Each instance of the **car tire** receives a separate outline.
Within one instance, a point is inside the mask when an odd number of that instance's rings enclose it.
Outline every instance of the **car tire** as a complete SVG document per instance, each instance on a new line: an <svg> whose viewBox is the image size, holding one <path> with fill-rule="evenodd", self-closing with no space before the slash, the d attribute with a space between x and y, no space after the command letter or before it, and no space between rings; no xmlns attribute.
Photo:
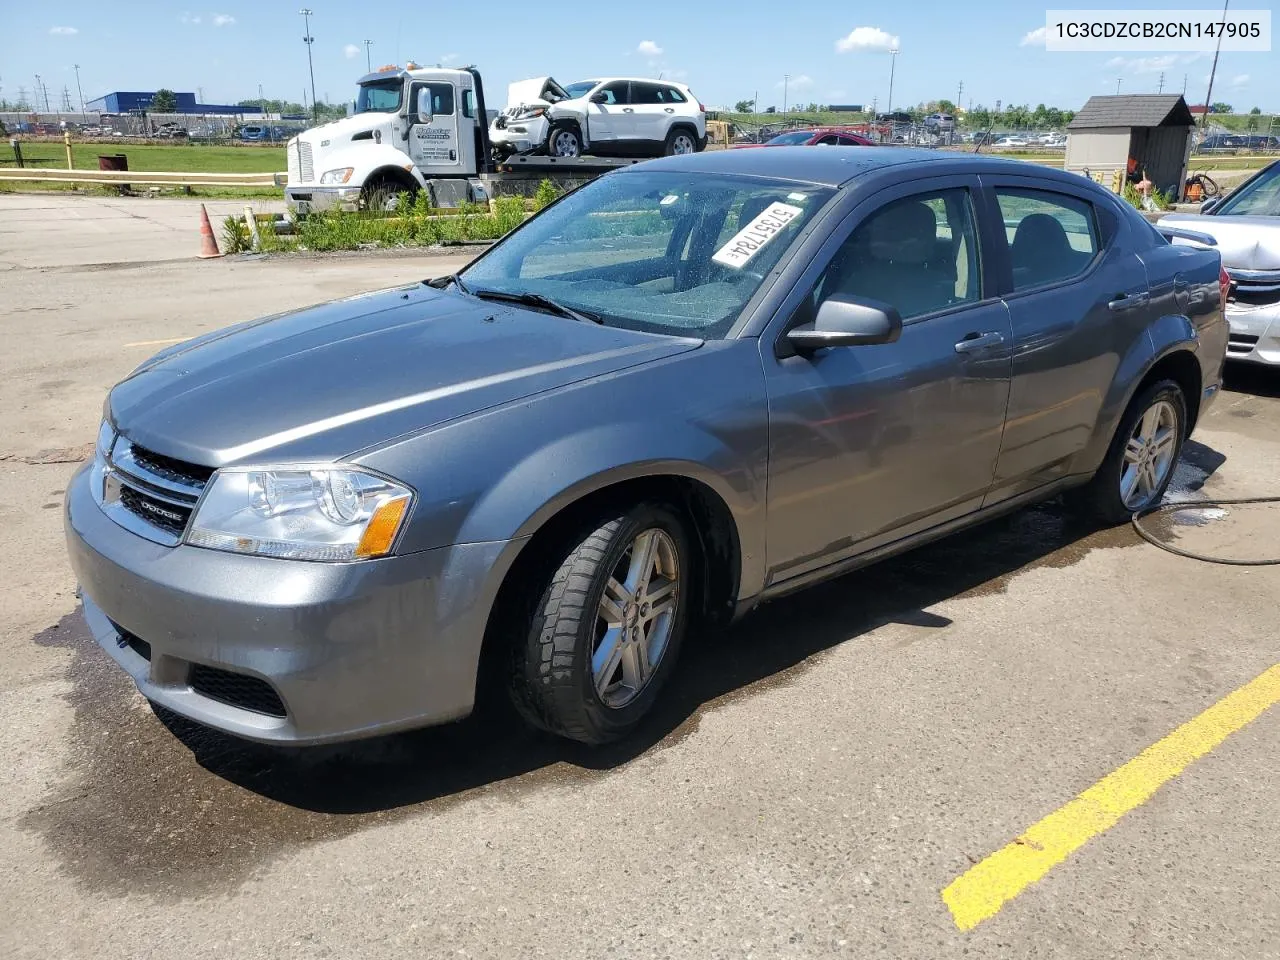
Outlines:
<svg viewBox="0 0 1280 960"><path fill-rule="evenodd" d="M416 190L407 187L398 181L382 179L365 185L361 192L361 205L364 210L377 213L393 213L404 207L412 207L416 198Z"/></svg>
<svg viewBox="0 0 1280 960"><path fill-rule="evenodd" d="M664 156L684 155L698 152L697 135L685 127L675 127L668 133L664 147Z"/></svg>
<svg viewBox="0 0 1280 960"><path fill-rule="evenodd" d="M1134 398L1121 420L1105 458L1090 482L1072 493L1073 505L1090 519L1109 525L1124 523L1136 514L1159 504L1173 476L1187 433L1187 409L1185 396L1180 386L1172 380L1162 380L1148 386ZM1150 472L1144 472L1143 464L1150 464ZM1131 495L1124 494L1132 487Z"/></svg>
<svg viewBox="0 0 1280 960"><path fill-rule="evenodd" d="M509 686L516 709L531 724L554 734L592 745L606 744L626 736L649 712L674 668L689 618L693 558L685 525L671 509L659 503L644 503L606 519L558 553L534 603L523 638L514 645Z"/></svg>
<svg viewBox="0 0 1280 960"><path fill-rule="evenodd" d="M547 154L552 157L575 158L582 155L583 149L581 133L576 125L568 122L560 122L553 125L548 135L547 148Z"/></svg>

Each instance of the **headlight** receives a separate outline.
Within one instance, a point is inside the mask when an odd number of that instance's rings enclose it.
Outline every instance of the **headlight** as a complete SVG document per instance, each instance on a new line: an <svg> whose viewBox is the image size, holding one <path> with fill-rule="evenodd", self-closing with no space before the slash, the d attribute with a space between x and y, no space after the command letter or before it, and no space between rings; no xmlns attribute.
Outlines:
<svg viewBox="0 0 1280 960"><path fill-rule="evenodd" d="M340 184L348 182L353 173L354 168L347 167L327 171L322 174L319 182L322 184Z"/></svg>
<svg viewBox="0 0 1280 960"><path fill-rule="evenodd" d="M346 561L377 557L389 554L406 517L413 495L407 487L375 475L348 468L285 469L233 469L217 471L200 502L186 539L190 545L239 553L301 560Z"/></svg>
<svg viewBox="0 0 1280 960"><path fill-rule="evenodd" d="M99 430L95 445L95 453L90 469L90 487L94 500L101 505L104 498L108 459L112 448L115 442L116 434L109 420L104 419Z"/></svg>
<svg viewBox="0 0 1280 960"><path fill-rule="evenodd" d="M545 108L534 108L529 110L519 112L516 116L511 119L516 121L527 120L543 116L545 113Z"/></svg>

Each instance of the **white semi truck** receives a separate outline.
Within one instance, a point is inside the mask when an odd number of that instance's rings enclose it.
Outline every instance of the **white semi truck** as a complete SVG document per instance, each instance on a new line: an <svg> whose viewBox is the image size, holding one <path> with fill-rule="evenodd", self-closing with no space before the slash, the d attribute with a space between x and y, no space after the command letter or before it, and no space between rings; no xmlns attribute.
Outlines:
<svg viewBox="0 0 1280 960"><path fill-rule="evenodd" d="M561 183L585 180L637 160L588 157L519 156L496 162L488 134L489 123L481 77L476 68L420 68L410 63L406 68L390 67L359 79L353 115L307 130L287 143L288 182L285 191L288 208L299 215L325 209L390 209L405 195L414 196L425 188L435 206L455 206L462 201L483 202L501 192L526 193L528 183L548 179Z"/></svg>

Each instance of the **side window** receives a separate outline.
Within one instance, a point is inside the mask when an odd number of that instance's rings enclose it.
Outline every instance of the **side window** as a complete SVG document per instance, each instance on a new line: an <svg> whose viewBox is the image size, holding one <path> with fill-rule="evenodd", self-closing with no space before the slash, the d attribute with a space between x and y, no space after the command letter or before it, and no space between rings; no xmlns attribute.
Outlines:
<svg viewBox="0 0 1280 960"><path fill-rule="evenodd" d="M452 116L455 110L454 101L454 88L452 84L443 82L433 82L415 86L413 94L413 101L416 105L417 91L424 88L430 91L432 107L432 114L436 116Z"/></svg>
<svg viewBox="0 0 1280 960"><path fill-rule="evenodd" d="M607 98L606 103L610 105L626 105L630 103L629 86L629 81L615 81L602 88L600 92L605 93Z"/></svg>
<svg viewBox="0 0 1280 960"><path fill-rule="evenodd" d="M463 90L462 105L462 112L465 117L472 118L475 116L475 102L474 91L470 89Z"/></svg>
<svg viewBox="0 0 1280 960"><path fill-rule="evenodd" d="M664 87L660 88L664 102L675 103L685 103L686 99L681 91L673 87Z"/></svg>
<svg viewBox="0 0 1280 960"><path fill-rule="evenodd" d="M837 135L832 134L823 137L817 141L816 145L839 145L841 141Z"/></svg>
<svg viewBox="0 0 1280 960"><path fill-rule="evenodd" d="M1069 279L1085 272L1100 250L1097 220L1091 203L1068 195L1048 191L998 187L996 193L1008 243L1015 290L1024 290Z"/></svg>
<svg viewBox="0 0 1280 960"><path fill-rule="evenodd" d="M834 256L818 286L818 298L839 294L877 300L894 305L905 320L981 299L980 269L974 215L969 191L961 188L919 194L893 201L874 212L857 227Z"/></svg>
<svg viewBox="0 0 1280 960"><path fill-rule="evenodd" d="M657 85L648 83L631 83L631 105L650 105L662 102L661 89Z"/></svg>

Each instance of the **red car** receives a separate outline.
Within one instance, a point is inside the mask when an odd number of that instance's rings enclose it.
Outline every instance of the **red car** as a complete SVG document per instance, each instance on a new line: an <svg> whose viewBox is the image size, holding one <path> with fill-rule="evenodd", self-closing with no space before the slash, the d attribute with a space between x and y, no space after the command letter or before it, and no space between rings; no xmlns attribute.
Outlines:
<svg viewBox="0 0 1280 960"><path fill-rule="evenodd" d="M772 146L819 145L873 146L875 142L865 137L841 128L814 128L783 133L762 144L738 144L737 148L768 147Z"/></svg>

